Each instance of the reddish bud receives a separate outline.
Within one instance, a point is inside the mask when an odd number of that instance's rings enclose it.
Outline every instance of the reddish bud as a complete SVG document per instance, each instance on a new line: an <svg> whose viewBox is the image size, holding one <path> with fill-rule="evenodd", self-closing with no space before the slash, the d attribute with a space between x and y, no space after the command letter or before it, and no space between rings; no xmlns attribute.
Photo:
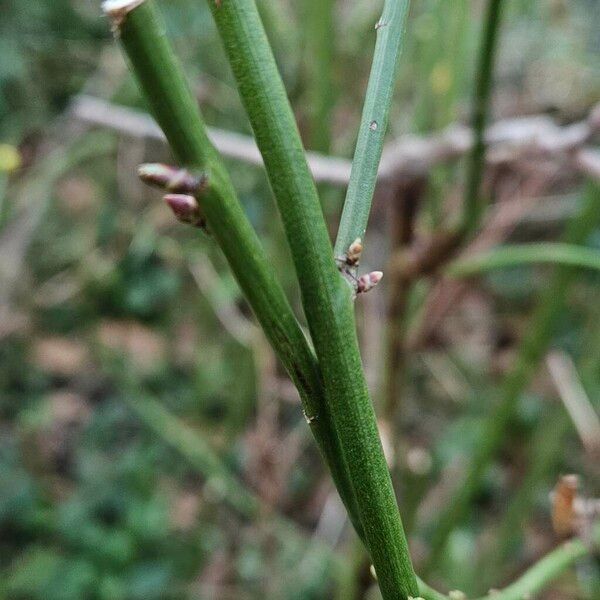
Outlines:
<svg viewBox="0 0 600 600"><path fill-rule="evenodd" d="M183 194L166 194L164 199L171 209L178 220L182 222L190 224L196 227L204 228L206 223L199 204L194 196Z"/></svg>
<svg viewBox="0 0 600 600"><path fill-rule="evenodd" d="M203 191L206 184L205 178L193 175L189 171L168 165L158 163L142 164L138 168L138 176L146 183L170 192L177 194L190 194L195 195Z"/></svg>
<svg viewBox="0 0 600 600"><path fill-rule="evenodd" d="M361 275L357 280L356 294L365 293L373 289L381 280L384 274L380 271L373 271L373 272Z"/></svg>

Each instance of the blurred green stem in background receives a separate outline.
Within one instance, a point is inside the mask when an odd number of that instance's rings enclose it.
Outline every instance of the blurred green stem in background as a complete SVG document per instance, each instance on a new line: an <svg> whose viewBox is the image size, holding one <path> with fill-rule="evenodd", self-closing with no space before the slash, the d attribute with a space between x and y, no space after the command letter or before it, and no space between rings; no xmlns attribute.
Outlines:
<svg viewBox="0 0 600 600"><path fill-rule="evenodd" d="M219 502L223 501L247 520L268 517L275 525L281 538L285 539L286 534L302 539L302 534L294 523L280 514L245 486L228 467L206 441L202 435L192 429L181 419L175 416L164 407L161 402L147 395L141 395L131 388L123 397L127 405L148 428L161 440L176 451L188 462L190 466L206 480L205 484L211 495ZM323 546L334 559L336 555L323 542ZM302 541L308 543L308 539Z"/></svg>
<svg viewBox="0 0 600 600"><path fill-rule="evenodd" d="M433 568L443 553L449 535L465 516L474 497L480 489L481 482L487 468L501 447L514 414L519 398L528 385L551 342L560 313L564 310L570 286L577 274L577 270L568 266L558 266L550 281L544 288L531 318L527 333L522 342L514 365L505 378L501 387L498 400L485 422L478 444L469 459L466 475L456 487L453 497L447 502L445 510L440 514L434 526L430 554L424 572ZM563 238L565 244L583 244L600 221L600 186L590 182L587 187L582 208L569 224Z"/></svg>
<svg viewBox="0 0 600 600"><path fill-rule="evenodd" d="M409 0L385 0L382 16L375 26L377 37L375 49L352 166L349 184L346 195L334 250L336 256L343 256L356 238L364 239L377 178L377 173L388 123L389 113L396 80L396 73L401 51L409 6Z"/></svg>
<svg viewBox="0 0 600 600"><path fill-rule="evenodd" d="M494 270L532 264L554 264L600 270L600 250L563 243L546 243L542 242L519 245L505 245L488 252L457 260L449 265L445 272L449 275L456 277L472 277Z"/></svg>
<svg viewBox="0 0 600 600"><path fill-rule="evenodd" d="M206 479L206 485L216 497L223 501L245 518L253 518L257 516L261 506L261 501L240 482L234 476L213 450L203 437L190 428L181 420L171 414L159 401L147 396L134 396L131 390L124 394L125 402L144 424L162 440L187 460L192 467Z"/></svg>
<svg viewBox="0 0 600 600"><path fill-rule="evenodd" d="M1 232L9 214L9 206L7 200L6 192L8 181L8 175L4 172L0 172L0 232Z"/></svg>
<svg viewBox="0 0 600 600"><path fill-rule="evenodd" d="M532 597L555 579L568 568L584 557L590 554L590 547L587 541L579 539L574 539L566 542L543 557L515 581L503 589L492 591L487 595L477 600L521 600ZM459 595L447 596L432 589L423 582L420 582L420 596L426 600L451 600ZM597 528L593 535L593 544L600 544L600 532Z"/></svg>
<svg viewBox="0 0 600 600"><path fill-rule="evenodd" d="M319 152L328 153L331 148L332 118L335 101L335 85L333 68L334 62L336 31L334 15L335 0L308 0L305 4L305 9L307 13L305 32L307 75L306 84L308 88L308 102L311 113L309 132L310 148Z"/></svg>
<svg viewBox="0 0 600 600"><path fill-rule="evenodd" d="M152 110L178 160L185 166L203 171L208 179L208 188L199 200L213 234L224 253L238 282L271 344L297 387L301 396L306 417L331 471L339 492L358 531L360 527L351 486L348 480L337 436L332 426L325 406L321 379L316 359L265 254L256 234L238 201L233 185L217 152L209 140L199 109L165 35L164 28L153 2L149 0L137 5L115 22L119 37ZM104 3L107 11L112 3Z"/></svg>
<svg viewBox="0 0 600 600"><path fill-rule="evenodd" d="M379 438L375 416L362 368L357 339L351 289L337 269L315 185L309 170L295 120L269 44L253 0L223 0L217 3L211 0L209 4L231 65L243 103L250 120L283 221L299 281L303 306L323 376L327 401L355 494L365 538L379 581L383 598L405 598L419 594L389 473ZM398 5L405 12L407 2L393 3L387 2L384 18L395 16ZM393 65L378 54L375 60L385 72L395 73L395 53ZM381 114L382 121L369 129L381 139L386 118ZM373 184L380 155L370 157L374 163ZM381 20L379 30L397 30ZM387 114L389 107L382 104L378 107Z"/></svg>
<svg viewBox="0 0 600 600"><path fill-rule="evenodd" d="M53 199L54 187L62 176L83 163L91 159L109 155L115 151L117 144L113 134L103 132L86 132L66 141L66 145L53 148L34 165L32 166L23 182L11 189L9 194L5 196L3 209L4 223L0 222L0 253L4 260L0 274L0 304L8 303L16 285L21 280L23 273L23 264L30 244L38 227L43 223Z"/></svg>
<svg viewBox="0 0 600 600"><path fill-rule="evenodd" d="M474 143L468 158L467 174L465 187L462 228L467 235L471 234L476 230L484 210L484 203L481 198L481 186L483 179L485 163L485 129L490 111L490 103L495 59L503 6L503 0L488 0L487 13L483 30L481 48L479 54L479 63L477 68L473 106L472 126L474 134Z"/></svg>

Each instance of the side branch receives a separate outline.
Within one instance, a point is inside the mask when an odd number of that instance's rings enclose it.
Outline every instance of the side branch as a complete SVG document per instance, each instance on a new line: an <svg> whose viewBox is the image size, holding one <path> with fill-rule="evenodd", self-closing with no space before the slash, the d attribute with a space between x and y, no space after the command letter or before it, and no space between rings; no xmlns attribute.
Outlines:
<svg viewBox="0 0 600 600"><path fill-rule="evenodd" d="M386 0L381 18L375 26L377 38L372 66L367 89L349 183L338 232L335 248L336 255L341 255L356 238L364 239L377 177L378 168L382 154L384 137L386 132L394 85L396 80L395 76L399 59L409 4L409 0Z"/></svg>

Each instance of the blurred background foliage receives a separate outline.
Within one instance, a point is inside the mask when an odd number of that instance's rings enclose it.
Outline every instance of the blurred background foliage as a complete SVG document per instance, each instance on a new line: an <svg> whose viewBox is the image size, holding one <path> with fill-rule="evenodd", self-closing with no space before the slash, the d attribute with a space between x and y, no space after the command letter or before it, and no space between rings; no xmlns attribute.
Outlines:
<svg viewBox="0 0 600 600"><path fill-rule="evenodd" d="M372 593L367 569L306 427L294 394L255 325L212 239L174 223L159 196L136 181L134 168L143 161L169 158L161 144L86 128L69 113L73 96L84 93L143 111L144 104L94 0L0 0L0 573L0 597L16 600L223 598L359 598ZM415 490L398 489L401 500L408 494L414 516L407 518L417 564L429 537L427 522L458 459L470 452L503 372L527 326L531 309L549 277L549 267L526 267L494 273L478 281L444 321L439 334L410 357L398 432L416 478ZM500 585L552 544L547 495L559 473L582 473L589 493L599 494L598 457L585 452L544 367L522 398L502 455L492 464L469 520L453 532L443 562L433 575L443 586L481 591ZM600 7L597 0L511 0L503 33L494 98L494 119L544 112L563 124L583 119L600 96ZM330 121L320 123L313 113L312 40L304 26L310 2L260 0L260 7L307 146L316 148L319 128L326 127L333 155L351 156L368 74L379 7L367 2L336 2L332 52ZM483 6L482 0L422 0L413 4L390 124L390 137L428 133L467 119ZM210 125L245 133L250 131L205 3L189 0L160 1L170 32ZM581 273L570 290L568 306L556 326L555 346L571 358L594 407L600 408L600 340L597 275ZM263 172L229 160L238 191L296 308L300 304L281 228ZM567 175L537 203L533 218L512 234L522 241L556 239L578 197L581 181ZM378 291L358 306L367 369L376 393L380 386L385 293ZM427 185L428 228L451 206L463 169L436 166ZM546 598L598 598L592 561L557 582ZM384 264L389 253L384 205L375 205L366 260L374 266ZM532 499L515 508L504 558L490 552L507 509L526 479ZM325 210L335 224L341 201L340 190L324 189ZM507 175L514 196L528 187L527 177ZM483 575L474 556L481 552L490 559ZM418 286L411 301L418 307L427 289ZM439 496L424 493L437 481ZM590 242L600 248L599 229Z"/></svg>

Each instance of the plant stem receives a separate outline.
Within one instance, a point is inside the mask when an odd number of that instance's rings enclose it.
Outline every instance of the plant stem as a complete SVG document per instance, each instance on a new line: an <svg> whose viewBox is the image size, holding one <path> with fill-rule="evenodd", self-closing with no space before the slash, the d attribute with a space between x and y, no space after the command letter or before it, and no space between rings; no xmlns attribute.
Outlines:
<svg viewBox="0 0 600 600"><path fill-rule="evenodd" d="M369 216L385 134L387 129L389 113L395 82L395 76L399 59L409 4L409 0L385 0L383 12L376 26L377 36L374 57L370 74L349 183L334 250L336 256L343 256L350 245L356 238L364 238Z"/></svg>
<svg viewBox="0 0 600 600"><path fill-rule="evenodd" d="M247 518L255 517L261 507L261 500L244 487L232 474L209 446L191 429L182 421L167 411L158 401L146 396L133 396L128 393L125 397L128 405L149 428L184 457L192 467L196 469L207 479L207 483L229 503L231 507ZM541 590L580 558L589 554L590 548L580 540L573 540L564 544L544 557L513 583L501 591L485 597L479 600L520 600ZM431 588L421 580L418 580L419 595L426 600L449 600L449 597ZM297 535L293 524L279 516L276 523L291 534ZM596 535L596 541L600 544L600 536ZM357 558L363 555L358 551Z"/></svg>
<svg viewBox="0 0 600 600"><path fill-rule="evenodd" d="M485 128L490 110L490 101L498 35L501 22L502 0L489 0L483 34L475 85L472 125L474 137L474 143L468 159L467 175L464 199L462 228L466 234L470 234L477 228L485 205L481 200L480 195L485 163Z"/></svg>
<svg viewBox="0 0 600 600"><path fill-rule="evenodd" d="M363 372L356 334L351 289L337 269L315 186L309 171L293 114L253 0L208 0L252 126L283 221L299 281L304 310L322 371L330 413L342 447L343 454L355 493L366 542L378 576L383 596L386 600L416 596L418 591L394 493L378 434L375 416Z"/></svg>
<svg viewBox="0 0 600 600"><path fill-rule="evenodd" d="M583 557L587 556L590 552L590 546L579 539L575 539L566 542L542 558L526 571L522 576L502 590L495 591L477 600L520 600L530 597L543 589L567 569ZM420 596L426 600L449 600L449 597L433 589L423 582L419 580ZM595 543L600 543L600 537L596 531L595 538Z"/></svg>
<svg viewBox="0 0 600 600"><path fill-rule="evenodd" d="M203 170L208 180L208 188L200 200L212 233L223 251L239 284L271 344L299 391L307 420L332 473L335 483L355 525L361 531L352 488L348 480L337 436L325 410L323 389L317 361L264 252L259 240L239 203L232 183L218 153L208 139L204 122L177 60L166 38L163 25L153 2L147 0L129 10L119 24L119 37L152 110L178 160L185 166Z"/></svg>
<svg viewBox="0 0 600 600"><path fill-rule="evenodd" d="M333 68L335 41L334 0L307 0L306 5L307 14L306 35L306 47L309 94L308 98L311 109L310 132L310 149L325 153L329 152L331 143L331 131L332 127L331 118L335 95Z"/></svg>
<svg viewBox="0 0 600 600"><path fill-rule="evenodd" d="M561 243L542 243L518 245L507 245L501 246L491 251L455 261L448 266L446 273L451 276L458 277L470 277L498 269L538 263L546 263L600 270L600 251L594 249Z"/></svg>
<svg viewBox="0 0 600 600"><path fill-rule="evenodd" d="M545 288L532 316L528 331L520 347L515 364L505 378L501 388L499 400L486 421L479 443L470 459L465 477L439 518L431 544L431 552L424 572L437 563L445 547L448 536L467 511L472 499L479 489L482 478L488 466L504 440L519 398L533 376L552 339L556 325L564 308L569 288L578 271L566 266L558 266L551 280ZM583 244L600 221L600 186L590 183L585 194L585 201L581 210L569 224L564 235L564 242L570 244Z"/></svg>
<svg viewBox="0 0 600 600"><path fill-rule="evenodd" d="M577 539L565 543L541 559L515 581L497 594L491 594L485 598L491 600L521 600L539 592L565 570L581 558L589 554L590 548L584 541Z"/></svg>

